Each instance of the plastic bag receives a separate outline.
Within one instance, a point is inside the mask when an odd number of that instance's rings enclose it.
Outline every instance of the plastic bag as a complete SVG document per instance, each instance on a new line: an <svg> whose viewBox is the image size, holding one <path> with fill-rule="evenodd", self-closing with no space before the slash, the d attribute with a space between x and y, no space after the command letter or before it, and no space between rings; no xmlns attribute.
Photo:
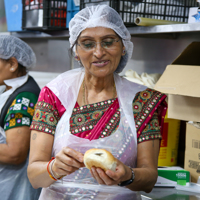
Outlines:
<svg viewBox="0 0 200 200"><path fill-rule="evenodd" d="M200 184L198 184L190 182L191 183L189 183L185 186L177 185L176 188L178 190L186 191L200 194Z"/></svg>

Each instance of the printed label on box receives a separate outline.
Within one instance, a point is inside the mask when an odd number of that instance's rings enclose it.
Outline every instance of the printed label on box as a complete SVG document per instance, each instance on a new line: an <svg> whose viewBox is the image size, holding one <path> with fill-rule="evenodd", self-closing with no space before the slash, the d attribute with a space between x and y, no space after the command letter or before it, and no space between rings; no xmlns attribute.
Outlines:
<svg viewBox="0 0 200 200"><path fill-rule="evenodd" d="M188 24L189 23L199 23L200 21L200 9L197 7L191 7L189 10Z"/></svg>
<svg viewBox="0 0 200 200"><path fill-rule="evenodd" d="M192 148L195 148L200 149L200 140L192 139Z"/></svg>
<svg viewBox="0 0 200 200"><path fill-rule="evenodd" d="M200 173L200 162L195 161L191 160L189 160L188 163L188 167L191 168L198 170L195 172Z"/></svg>
<svg viewBox="0 0 200 200"><path fill-rule="evenodd" d="M161 143L161 147L167 147L168 135L168 129L169 123L164 123L163 133Z"/></svg>
<svg viewBox="0 0 200 200"><path fill-rule="evenodd" d="M187 185L188 182L189 184L190 178L190 172L186 170L180 169L175 169L175 167L169 167L165 168L158 168L158 176L157 181L155 185L155 186L166 187L175 187L177 185Z"/></svg>

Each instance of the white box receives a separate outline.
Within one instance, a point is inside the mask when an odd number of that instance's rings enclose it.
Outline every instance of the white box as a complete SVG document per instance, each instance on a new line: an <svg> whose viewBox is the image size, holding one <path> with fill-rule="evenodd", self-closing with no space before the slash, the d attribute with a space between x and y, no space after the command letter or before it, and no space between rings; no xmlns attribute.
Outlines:
<svg viewBox="0 0 200 200"><path fill-rule="evenodd" d="M197 7L191 7L189 10L188 23L200 23L200 9Z"/></svg>

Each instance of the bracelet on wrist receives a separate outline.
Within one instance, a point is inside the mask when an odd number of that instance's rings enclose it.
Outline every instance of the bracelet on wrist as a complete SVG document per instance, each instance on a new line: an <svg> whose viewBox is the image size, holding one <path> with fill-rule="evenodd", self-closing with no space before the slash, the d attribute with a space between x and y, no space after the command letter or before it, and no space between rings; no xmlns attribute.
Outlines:
<svg viewBox="0 0 200 200"><path fill-rule="evenodd" d="M126 181L124 181L118 184L118 186L125 186L129 185L134 181L135 177L135 175L133 169L129 166L127 166L131 169L132 175L131 179L130 179Z"/></svg>
<svg viewBox="0 0 200 200"><path fill-rule="evenodd" d="M53 164L55 160L55 157L52 157L47 166L47 171L51 179L55 180L55 181L59 180L63 178L63 176L62 176L58 178L56 178L53 172L52 167ZM50 166L50 170L49 172L49 168Z"/></svg>
<svg viewBox="0 0 200 200"><path fill-rule="evenodd" d="M59 180L63 178L65 176L62 176L58 178L57 179L53 172L52 167L55 160L56 159L53 159L51 164L50 167L50 172L53 178L56 178L54 179ZM59 176L59 175L58 174L58 176Z"/></svg>
<svg viewBox="0 0 200 200"><path fill-rule="evenodd" d="M49 166L51 162L56 158L52 157L50 161L48 162L47 167L47 171L49 175L50 178L56 181L58 180L54 178L51 174L49 170Z"/></svg>

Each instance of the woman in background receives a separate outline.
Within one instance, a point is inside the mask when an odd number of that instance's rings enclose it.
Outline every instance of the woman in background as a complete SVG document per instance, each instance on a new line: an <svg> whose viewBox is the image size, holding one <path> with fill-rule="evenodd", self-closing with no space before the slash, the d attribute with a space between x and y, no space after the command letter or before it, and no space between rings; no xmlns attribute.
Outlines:
<svg viewBox="0 0 200 200"><path fill-rule="evenodd" d="M164 117L166 110L165 95L159 92L128 81L118 75L126 65L128 60L132 55L133 46L130 35L121 18L115 10L106 5L99 5L86 8L78 12L69 23L70 43L75 55L75 59L81 64L81 68L65 72L44 87L40 94L31 127L32 131L30 155L28 170L28 177L34 188L43 187L39 200L67 199L82 200L96 199L107 200L137 199L136 191L151 191L157 179L157 168L159 149ZM107 170L106 172L99 168L92 167L91 171L84 168L83 155L90 148L108 149L117 159L116 171Z"/></svg>
<svg viewBox="0 0 200 200"><path fill-rule="evenodd" d="M32 77L28 75L28 71L34 67L36 63L36 58L34 53L30 46L18 38L8 35L0 35L0 188L1 200L37 200L40 193L40 189L34 189L31 185L28 179L27 174L28 157L30 144L30 126L34 112L36 102L40 91L39 87Z"/></svg>

